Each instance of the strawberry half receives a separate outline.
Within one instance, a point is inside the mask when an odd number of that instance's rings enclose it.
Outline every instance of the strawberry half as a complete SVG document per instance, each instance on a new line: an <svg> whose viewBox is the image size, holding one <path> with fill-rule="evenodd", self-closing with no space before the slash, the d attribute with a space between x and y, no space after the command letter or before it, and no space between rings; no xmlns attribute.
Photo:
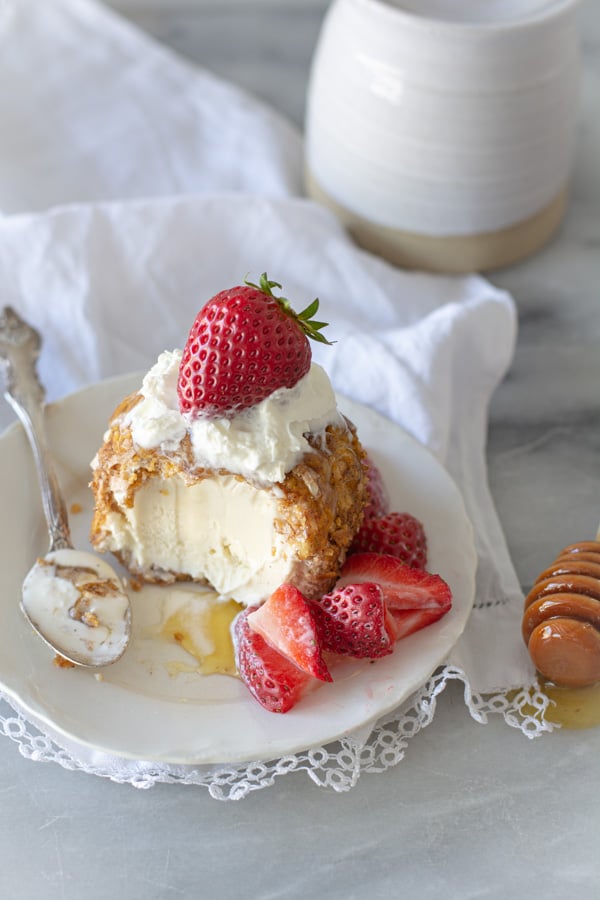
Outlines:
<svg viewBox="0 0 600 900"><path fill-rule="evenodd" d="M359 658L375 659L389 654L393 651L395 638L395 627L386 607L381 587L373 582L361 584L349 584L341 588L337 587L314 604L317 616L323 649L327 651Z"/></svg>
<svg viewBox="0 0 600 900"><path fill-rule="evenodd" d="M221 292L208 301L198 314L191 329L182 355L177 386L180 411L191 416L230 417L242 410L258 404L280 388L291 388L308 372L311 362L311 351L307 337L325 343L330 342L319 332L327 323L313 321L320 302L316 299L300 314L295 313L287 299L273 295L273 288L282 286L263 275L258 286L250 282Z"/></svg>
<svg viewBox="0 0 600 900"><path fill-rule="evenodd" d="M362 463L366 470L368 502L364 510L363 516L365 521L374 518L379 518L385 515L389 512L389 502L387 493L382 476L380 471L368 454Z"/></svg>
<svg viewBox="0 0 600 900"><path fill-rule="evenodd" d="M383 516L375 518L369 518L365 517L352 545L352 553L361 552L372 552L395 556L411 567L425 569L427 562L427 543L424 529L420 521L408 513L391 512Z"/></svg>
<svg viewBox="0 0 600 900"><path fill-rule="evenodd" d="M251 629L248 623L248 616L252 611L252 607L238 615L234 622L232 631L237 669L242 679L253 696L269 712L284 713L292 709L309 690L317 686L320 682L313 678L268 644L261 635Z"/></svg>
<svg viewBox="0 0 600 900"><path fill-rule="evenodd" d="M336 584L336 589L342 588L346 585L366 582L370 583L375 582L380 585L386 605L394 620L397 639L404 637L438 620L449 611L452 605L452 595L450 587L439 575L409 567L393 556L374 553L360 553L348 557L342 569L340 578Z"/></svg>
<svg viewBox="0 0 600 900"><path fill-rule="evenodd" d="M248 625L269 644L280 653L286 656L305 672L322 681L333 681L322 656L315 613L307 600L297 588L290 584L283 584L257 609L248 615Z"/></svg>

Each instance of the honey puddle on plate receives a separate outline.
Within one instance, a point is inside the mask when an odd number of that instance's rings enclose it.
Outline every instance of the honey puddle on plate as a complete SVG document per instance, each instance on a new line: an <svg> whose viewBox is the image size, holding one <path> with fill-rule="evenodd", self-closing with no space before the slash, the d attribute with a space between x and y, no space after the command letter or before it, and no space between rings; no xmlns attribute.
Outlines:
<svg viewBox="0 0 600 900"><path fill-rule="evenodd" d="M215 601L215 595L191 595L183 592L179 595L173 594L170 599L160 631L161 638L176 642L196 660L197 664L192 668L183 664L174 664L176 669L195 670L205 675L216 674L236 675L236 669L233 646L230 633L230 624L243 607L235 601Z"/></svg>

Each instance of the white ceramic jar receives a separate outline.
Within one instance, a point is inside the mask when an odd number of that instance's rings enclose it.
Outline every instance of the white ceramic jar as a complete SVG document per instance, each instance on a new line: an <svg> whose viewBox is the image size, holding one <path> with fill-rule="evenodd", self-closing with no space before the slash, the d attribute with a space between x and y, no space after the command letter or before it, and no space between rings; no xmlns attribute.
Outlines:
<svg viewBox="0 0 600 900"><path fill-rule="evenodd" d="M334 208L361 244L401 265L440 271L486 270L516 261L543 245L559 224L564 209L573 154L578 92L579 54L575 0L334 0L325 18L313 60L306 110L306 177L308 194Z"/></svg>

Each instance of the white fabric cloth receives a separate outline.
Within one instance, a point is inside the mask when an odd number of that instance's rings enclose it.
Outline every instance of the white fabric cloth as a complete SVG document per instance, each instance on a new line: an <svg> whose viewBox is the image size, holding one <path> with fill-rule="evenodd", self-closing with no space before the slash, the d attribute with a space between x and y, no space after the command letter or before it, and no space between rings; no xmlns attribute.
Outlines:
<svg viewBox="0 0 600 900"><path fill-rule="evenodd" d="M6 213L44 209L55 204L225 190L250 191L276 195L300 192L303 148L297 131L282 117L231 85L181 60L163 46L148 39L107 8L84 0L52 0L51 4L31 0L0 0L0 163L0 210Z"/></svg>
<svg viewBox="0 0 600 900"><path fill-rule="evenodd" d="M206 785L215 796L239 797L288 770L306 769L314 781L342 790L352 786L361 771L385 767L402 758L407 737L431 720L437 695L451 678L464 680L466 705L480 722L495 711L530 737L548 729L531 664L520 639L521 593L487 484L485 453L488 405L492 393L511 363L517 322L512 299L480 277L454 278L403 272L356 248L331 214L299 196L301 180L301 138L287 122L241 91L184 62L89 0L60 0L48 5L29 0L3 0L0 6L0 114L3 132L0 166L0 270L4 298L44 334L44 351L39 366L51 399L107 376L149 367L162 349L181 346L199 306L215 292L265 270L285 286L286 295L301 302L318 295L336 345L313 351L338 390L395 420L432 451L457 481L474 527L479 562L475 607L464 634L442 670L395 715L319 755L311 749L287 762L204 770L118 760L63 741L16 712L0 718L1 729L19 743L24 754L143 786L160 781L183 781ZM39 78L31 78L33 59Z"/></svg>

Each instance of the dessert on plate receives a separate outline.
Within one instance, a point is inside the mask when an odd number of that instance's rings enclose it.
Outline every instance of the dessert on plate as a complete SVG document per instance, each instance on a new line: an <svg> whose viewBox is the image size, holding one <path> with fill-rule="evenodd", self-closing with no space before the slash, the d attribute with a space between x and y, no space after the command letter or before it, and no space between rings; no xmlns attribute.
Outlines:
<svg viewBox="0 0 600 900"><path fill-rule="evenodd" d="M92 466L95 503L90 539L97 550L114 553L135 577L151 583L197 582L215 590L217 603L236 601L240 610L230 628L237 672L260 705L272 712L287 712L309 691L333 678L331 671L339 657L373 660L392 653L397 641L439 620L451 607L451 590L439 575L426 572L427 542L422 524L408 513L390 512L381 474L361 445L354 426L340 412L326 371L312 362L309 339L329 343L322 333L325 323L315 321L318 299L299 314L272 289L282 287L262 274L258 285L248 282L215 295L198 313L182 351L163 352L136 392L118 405Z"/></svg>
<svg viewBox="0 0 600 900"><path fill-rule="evenodd" d="M113 552L130 572L149 582L195 581L205 584L245 605L264 601L281 583L293 582L307 597L317 599L333 585L361 523L367 495L364 455L353 425L338 411L335 395L325 371L312 362L307 336L321 338L322 323L313 323L314 305L298 316L273 295L274 283L263 277L260 286L245 285L217 295L200 311L183 351L164 352L145 377L138 393L124 399L113 415L106 437L93 463L94 514L91 538L96 550Z"/></svg>

